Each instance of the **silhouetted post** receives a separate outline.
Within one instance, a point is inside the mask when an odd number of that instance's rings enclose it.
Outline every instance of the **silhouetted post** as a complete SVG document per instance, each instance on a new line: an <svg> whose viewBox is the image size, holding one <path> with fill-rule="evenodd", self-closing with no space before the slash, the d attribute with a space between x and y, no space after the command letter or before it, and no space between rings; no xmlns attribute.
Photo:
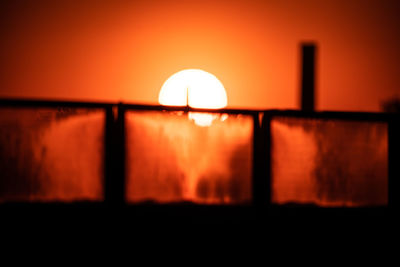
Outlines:
<svg viewBox="0 0 400 267"><path fill-rule="evenodd" d="M399 140L400 132L400 114L394 114L396 113L390 115L390 119L388 127L388 167L389 177L388 184L389 206L393 208L398 206L398 192L399 194L398 185L398 179L400 176L400 169L399 165L400 159L400 138Z"/></svg>
<svg viewBox="0 0 400 267"><path fill-rule="evenodd" d="M271 131L270 129L271 117L269 113L265 112L262 118L262 122L260 122L260 113L254 116L254 131L253 164L253 198L255 206L261 208L271 204L271 168L270 164L271 160Z"/></svg>
<svg viewBox="0 0 400 267"><path fill-rule="evenodd" d="M112 206L124 204L125 168L125 110L122 104L117 105L119 106L109 107L106 111L106 120L105 143L105 202Z"/></svg>
<svg viewBox="0 0 400 267"><path fill-rule="evenodd" d="M270 202L269 196L270 194L269 157L269 142L270 138L269 133L270 133L269 126L270 121L266 114L263 118L262 127L261 126L260 117L259 119L260 114L258 113L253 116L253 173L253 204L257 207L263 207Z"/></svg>
<svg viewBox="0 0 400 267"><path fill-rule="evenodd" d="M301 109L304 111L315 111L315 75L316 45L312 43L301 44L302 56L302 65L301 88Z"/></svg>

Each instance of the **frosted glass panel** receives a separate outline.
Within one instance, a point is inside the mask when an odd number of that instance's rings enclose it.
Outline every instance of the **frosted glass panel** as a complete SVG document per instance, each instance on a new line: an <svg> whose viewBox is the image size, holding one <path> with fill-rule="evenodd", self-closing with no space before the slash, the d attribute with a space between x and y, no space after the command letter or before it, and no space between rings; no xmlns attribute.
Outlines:
<svg viewBox="0 0 400 267"><path fill-rule="evenodd" d="M275 117L271 122L272 154L271 164L272 172L272 202L282 204L289 203L312 204L323 206L366 206L387 205L388 201L388 140L386 123L364 122L331 120Z"/></svg>
<svg viewBox="0 0 400 267"><path fill-rule="evenodd" d="M253 121L251 116L237 115L219 115L213 122L211 126L202 127L189 120L187 113L165 112L132 112L126 113L127 145L127 178L126 197L129 202L135 202L150 201L162 203L187 201L204 204L216 204L247 203L251 201L252 152Z"/></svg>
<svg viewBox="0 0 400 267"><path fill-rule="evenodd" d="M104 120L105 120L104 111L70 108L0 108L0 202L15 201L88 201L103 200L103 194Z"/></svg>

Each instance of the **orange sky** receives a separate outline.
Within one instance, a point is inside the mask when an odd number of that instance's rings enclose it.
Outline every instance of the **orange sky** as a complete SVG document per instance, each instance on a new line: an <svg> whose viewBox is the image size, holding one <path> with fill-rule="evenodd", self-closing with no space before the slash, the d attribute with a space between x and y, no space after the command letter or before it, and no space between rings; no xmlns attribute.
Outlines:
<svg viewBox="0 0 400 267"><path fill-rule="evenodd" d="M153 104L157 103L159 90L166 79L175 72L187 68L199 68L212 73L219 78L227 90L229 107L250 108L299 108L299 43L303 40L315 40L318 44L317 110L379 111L381 101L400 94L400 30L399 25L400 1L344 1L339 0L311 1L290 0L248 1L212 1L208 0L194 1L52 1L35 1L2 1L0 19L0 97L13 97L80 100L121 101Z"/></svg>

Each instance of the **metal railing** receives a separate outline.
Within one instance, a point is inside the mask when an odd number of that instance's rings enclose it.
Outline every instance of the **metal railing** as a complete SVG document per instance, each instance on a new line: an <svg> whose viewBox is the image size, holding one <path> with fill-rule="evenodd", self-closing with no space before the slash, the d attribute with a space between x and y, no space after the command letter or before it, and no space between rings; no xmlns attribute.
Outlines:
<svg viewBox="0 0 400 267"><path fill-rule="evenodd" d="M388 127L388 206L391 207L397 204L397 181L400 177L399 164L399 156L400 146L399 142L400 132L399 127L400 123L399 116L395 114L356 112L319 112L292 110L263 110L229 109L212 110L204 109L196 109L185 107L170 107L155 105L140 105L120 103L96 102L56 101L0 99L0 108L9 107L17 108L21 107L38 108L48 107L53 108L92 108L104 110L105 114L104 163L104 205L113 207L117 206L122 207L127 206L124 196L125 188L126 153L125 112L131 110L200 112L250 115L253 119L253 134L252 191L253 199L251 207L264 207L279 206L271 204L271 122L275 117L306 118L327 120L331 119L371 122L380 122L387 123Z"/></svg>

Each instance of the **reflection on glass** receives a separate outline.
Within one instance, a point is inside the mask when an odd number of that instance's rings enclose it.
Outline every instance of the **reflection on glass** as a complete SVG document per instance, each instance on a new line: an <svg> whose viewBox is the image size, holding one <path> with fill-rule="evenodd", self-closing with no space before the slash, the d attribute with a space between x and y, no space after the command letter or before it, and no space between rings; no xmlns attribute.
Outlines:
<svg viewBox="0 0 400 267"><path fill-rule="evenodd" d="M253 122L251 116L237 115L231 115L227 118L223 114L208 127L202 127L197 125L184 114L177 112L137 112L131 111L126 114L127 179L126 184L126 199L130 202L136 202L151 201L161 203L188 201L203 204L215 204L248 203L251 199L252 153L252 146Z"/></svg>
<svg viewBox="0 0 400 267"><path fill-rule="evenodd" d="M95 201L103 199L103 189L104 123L105 118L104 111L70 108L0 108L0 171L1 175L0 184L0 202L17 201L62 201Z"/></svg>
<svg viewBox="0 0 400 267"><path fill-rule="evenodd" d="M386 123L307 119L276 117L271 121L272 153L272 202L280 204L290 203L305 204L314 204L320 206L369 206L388 205L388 140Z"/></svg>

